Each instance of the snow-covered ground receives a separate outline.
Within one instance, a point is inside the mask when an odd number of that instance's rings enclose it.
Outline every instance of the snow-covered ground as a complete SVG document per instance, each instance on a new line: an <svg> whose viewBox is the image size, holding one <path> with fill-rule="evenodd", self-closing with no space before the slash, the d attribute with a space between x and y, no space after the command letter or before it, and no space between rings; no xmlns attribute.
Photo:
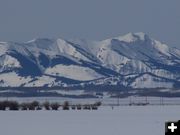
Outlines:
<svg viewBox="0 0 180 135"><path fill-rule="evenodd" d="M180 97L169 98L165 97L164 98L160 97L140 97L132 96L125 98L111 98L104 96L104 98L75 98L57 97L8 97L0 97L0 101L6 100L10 100L17 101L21 103L22 102L28 102L37 101L42 103L43 102L47 101L51 102L55 102L64 103L62 102L67 101L71 104L92 104L100 101L103 105L108 106L115 106L119 105L122 106L126 106L133 103L138 104L144 103L148 103L150 105L180 105ZM77 91L76 95L77 94L79 94L83 91ZM71 94L75 95L75 91L74 94L72 92ZM66 94L68 93L63 93Z"/></svg>
<svg viewBox="0 0 180 135"><path fill-rule="evenodd" d="M9 111L0 111L0 133L3 135L73 135L133 135L164 135L165 129L165 121L171 121L180 119L180 106L145 106L141 107L133 106L127 106L115 107L113 108L107 106L99 108L99 110L95 111L79 110L81 111L73 110L65 111L61 110L56 112L54 111Z"/></svg>
<svg viewBox="0 0 180 135"><path fill-rule="evenodd" d="M94 79L103 77L103 76L97 73L93 70L89 68L85 67L75 66L69 65L69 66L58 64L60 65L57 65L51 68L48 68L46 71L47 74L53 75L57 75L63 77L65 77L78 80L85 81L92 80Z"/></svg>

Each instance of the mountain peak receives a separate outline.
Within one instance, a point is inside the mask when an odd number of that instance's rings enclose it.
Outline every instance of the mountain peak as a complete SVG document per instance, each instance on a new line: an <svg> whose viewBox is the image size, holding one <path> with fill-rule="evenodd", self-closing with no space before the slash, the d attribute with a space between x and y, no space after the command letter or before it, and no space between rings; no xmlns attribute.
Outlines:
<svg viewBox="0 0 180 135"><path fill-rule="evenodd" d="M123 36L120 36L114 39L117 39L121 41L128 42L133 42L139 40L145 40L148 36L148 35L142 32L139 32L135 33L129 33Z"/></svg>
<svg viewBox="0 0 180 135"><path fill-rule="evenodd" d="M146 37L148 37L147 34L146 34L142 32L136 32L138 33L134 33L133 35L137 36L141 39L139 40L145 40Z"/></svg>
<svg viewBox="0 0 180 135"><path fill-rule="evenodd" d="M25 42L28 43L33 43L46 42L52 42L53 40L54 39L46 38L36 38L34 39L33 39L29 41Z"/></svg>

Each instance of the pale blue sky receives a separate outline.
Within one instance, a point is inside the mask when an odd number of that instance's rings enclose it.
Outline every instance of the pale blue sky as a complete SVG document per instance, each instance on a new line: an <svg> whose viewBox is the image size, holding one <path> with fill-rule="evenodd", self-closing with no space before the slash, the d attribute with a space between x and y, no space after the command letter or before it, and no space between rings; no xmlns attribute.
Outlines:
<svg viewBox="0 0 180 135"><path fill-rule="evenodd" d="M144 32L155 38L168 44L172 46L180 47L180 0L0 0L0 41L19 41L21 42L30 40L34 38L41 37L55 38L60 37L68 39L69 38L84 38L89 39L100 40L108 38L125 34L129 32Z"/></svg>

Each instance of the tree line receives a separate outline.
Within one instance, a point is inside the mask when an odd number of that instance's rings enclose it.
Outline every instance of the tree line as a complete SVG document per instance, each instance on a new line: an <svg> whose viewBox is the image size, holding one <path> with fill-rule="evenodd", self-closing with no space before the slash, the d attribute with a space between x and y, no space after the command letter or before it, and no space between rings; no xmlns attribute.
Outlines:
<svg viewBox="0 0 180 135"><path fill-rule="evenodd" d="M15 111L22 110L71 110L69 109L76 110L97 110L100 105L101 107L101 102L96 102L93 104L76 104L70 105L68 101L66 101L62 104L57 102L53 102L51 103L47 101L42 103L41 103L37 101L28 102L24 102L20 103L16 101L10 101L6 100L4 101L0 101L0 110L11 110Z"/></svg>

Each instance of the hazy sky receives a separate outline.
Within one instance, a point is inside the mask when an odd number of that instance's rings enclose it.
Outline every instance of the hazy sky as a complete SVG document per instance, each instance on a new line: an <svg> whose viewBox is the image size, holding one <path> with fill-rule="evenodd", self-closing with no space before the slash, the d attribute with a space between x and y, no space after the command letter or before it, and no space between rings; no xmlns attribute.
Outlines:
<svg viewBox="0 0 180 135"><path fill-rule="evenodd" d="M148 34L152 37L164 42L170 45L175 46L180 48L180 0L0 0L0 41L19 41L21 42L30 40L34 38L41 37L55 38L60 37L68 39L69 38L84 38L89 39L100 40L108 38L125 34L129 32L144 32Z"/></svg>

